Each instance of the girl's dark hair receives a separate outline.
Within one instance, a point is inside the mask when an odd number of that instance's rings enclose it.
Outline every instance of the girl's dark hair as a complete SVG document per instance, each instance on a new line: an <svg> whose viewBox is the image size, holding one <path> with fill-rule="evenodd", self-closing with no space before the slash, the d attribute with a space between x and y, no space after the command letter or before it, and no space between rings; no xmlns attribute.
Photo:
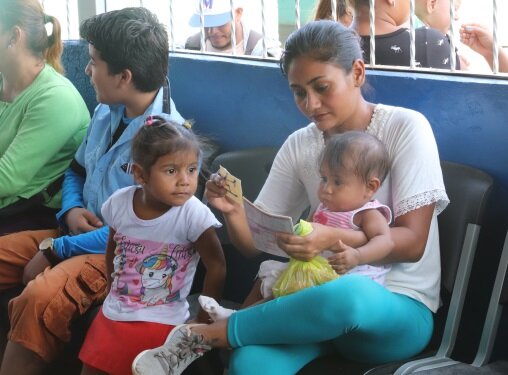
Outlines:
<svg viewBox="0 0 508 375"><path fill-rule="evenodd" d="M56 71L63 73L64 69L61 63L61 58L63 47L61 36L61 25L55 17L44 14L43 9L38 0L0 0L0 22L3 26L3 32L7 31L17 26L26 32L27 38L27 48L32 52L34 56L45 59ZM52 24L52 31L49 36L45 25L49 23Z"/></svg>
<svg viewBox="0 0 508 375"><path fill-rule="evenodd" d="M286 42L284 51L280 61L280 66L283 73L286 77L290 65L294 59L305 55L317 61L335 64L348 74L352 69L353 62L358 59L362 59L362 52L360 38L354 30L346 27L338 22L330 20L319 20L310 22L301 28L293 32L288 38Z"/></svg>
<svg viewBox="0 0 508 375"><path fill-rule="evenodd" d="M184 150L193 149L197 152L199 166L201 165L202 157L201 147L202 145L201 139L189 129L182 125L159 116L150 116L145 120L145 125L140 128L134 137L132 143L132 155L134 162L138 164L145 170L149 171L150 167L162 156L166 154Z"/></svg>
<svg viewBox="0 0 508 375"><path fill-rule="evenodd" d="M377 177L383 183L391 167L389 155L385 145L375 137L367 133L358 131L349 131L344 133L331 136L327 142L320 159L320 164L326 164L330 170L337 171L347 171L362 179L366 183L373 177Z"/></svg>

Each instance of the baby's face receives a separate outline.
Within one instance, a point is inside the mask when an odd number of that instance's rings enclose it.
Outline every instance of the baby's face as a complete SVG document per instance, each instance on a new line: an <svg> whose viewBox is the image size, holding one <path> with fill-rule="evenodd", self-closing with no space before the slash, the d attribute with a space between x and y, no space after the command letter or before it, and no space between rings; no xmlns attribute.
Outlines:
<svg viewBox="0 0 508 375"><path fill-rule="evenodd" d="M372 195L366 183L360 178L352 173L344 171L333 171L324 162L320 169L320 173L321 179L318 191L319 201L329 210L335 212L347 212L357 209L361 207L370 200Z"/></svg>

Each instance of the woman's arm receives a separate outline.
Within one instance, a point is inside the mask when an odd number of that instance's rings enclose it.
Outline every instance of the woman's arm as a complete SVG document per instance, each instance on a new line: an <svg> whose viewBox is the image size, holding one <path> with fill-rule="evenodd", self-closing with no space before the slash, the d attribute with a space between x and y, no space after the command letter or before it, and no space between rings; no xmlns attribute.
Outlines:
<svg viewBox="0 0 508 375"><path fill-rule="evenodd" d="M301 260L310 260L315 256L326 250L339 251L341 247L340 241L352 247L358 247L367 243L367 238L363 232L348 229L336 228L316 223L311 223L313 228L312 232L305 236L301 236L282 233L278 234L277 238L279 247L292 257Z"/></svg>
<svg viewBox="0 0 508 375"><path fill-rule="evenodd" d="M222 296L223 287L226 275L226 264L223 251L221 245L214 228L210 227L201 235L195 243L195 247L199 254L206 270L203 287L201 294L211 297L219 301ZM204 323L208 323L208 314L200 308L197 318L198 321Z"/></svg>
<svg viewBox="0 0 508 375"><path fill-rule="evenodd" d="M224 187L225 180L216 174L213 174L210 180L206 182L205 195L209 204L222 212L225 222L229 238L233 245L242 252L245 256L251 256L257 253L247 221L243 205L241 205L231 200L226 197L226 190Z"/></svg>
<svg viewBox="0 0 508 375"><path fill-rule="evenodd" d="M427 241L431 222L435 207L434 203L409 212L396 218L393 225L390 229L391 235L394 245L393 249L385 258L385 263L400 262L417 262L423 255Z"/></svg>
<svg viewBox="0 0 508 375"><path fill-rule="evenodd" d="M34 176L49 164L53 165L54 170L47 170L49 178L56 177L63 173L68 164L65 160L57 161L64 158L63 151L65 146L71 138L79 135L80 140L85 134L86 120L76 108L74 97L66 91L54 89L49 89L30 102L18 128L17 134L0 158L0 197L8 197L17 195L34 182ZM73 150L68 150L68 162L72 158ZM40 186L37 192L42 190L46 186ZM61 108L66 108L64 116ZM39 174L38 179L42 179Z"/></svg>

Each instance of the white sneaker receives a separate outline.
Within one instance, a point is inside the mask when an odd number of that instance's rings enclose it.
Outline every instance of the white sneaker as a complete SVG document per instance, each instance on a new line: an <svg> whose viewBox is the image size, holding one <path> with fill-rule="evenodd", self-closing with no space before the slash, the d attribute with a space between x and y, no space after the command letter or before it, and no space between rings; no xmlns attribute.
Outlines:
<svg viewBox="0 0 508 375"><path fill-rule="evenodd" d="M189 328L191 325L187 324L183 324L175 327L170 333L164 345L157 348L143 351L137 355L132 364L132 373L135 375L180 375L192 362L200 357L208 351L212 349L211 345L206 344L202 335L192 333Z"/></svg>

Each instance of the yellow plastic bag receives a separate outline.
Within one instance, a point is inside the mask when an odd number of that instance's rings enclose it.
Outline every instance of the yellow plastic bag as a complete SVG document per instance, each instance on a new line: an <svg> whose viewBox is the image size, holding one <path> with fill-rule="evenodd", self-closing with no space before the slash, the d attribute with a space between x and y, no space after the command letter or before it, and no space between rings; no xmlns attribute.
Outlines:
<svg viewBox="0 0 508 375"><path fill-rule="evenodd" d="M278 297L288 295L305 288L316 286L335 279L339 277L332 268L326 259L321 256L317 256L308 261L303 261L291 258L287 267L277 280L272 288L273 296ZM301 220L295 227L295 233L301 235L307 235L312 231L312 227L310 223Z"/></svg>

